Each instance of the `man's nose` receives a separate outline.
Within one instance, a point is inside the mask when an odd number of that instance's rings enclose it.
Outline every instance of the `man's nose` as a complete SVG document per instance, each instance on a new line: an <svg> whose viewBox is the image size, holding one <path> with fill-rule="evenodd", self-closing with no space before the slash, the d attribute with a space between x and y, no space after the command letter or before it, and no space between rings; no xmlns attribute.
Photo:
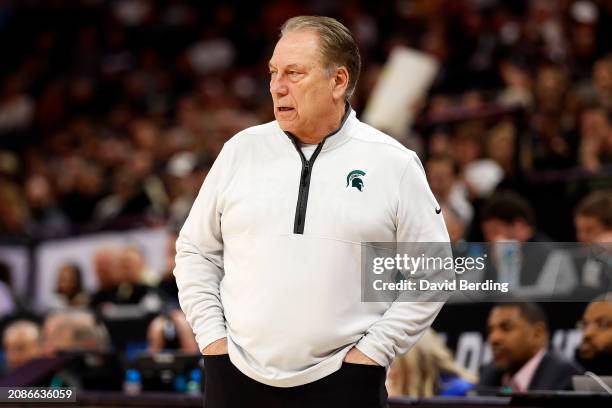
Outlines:
<svg viewBox="0 0 612 408"><path fill-rule="evenodd" d="M270 81L270 90L271 94L279 95L281 96L286 95L288 91L288 87L286 86L285 79L280 75L275 75Z"/></svg>
<svg viewBox="0 0 612 408"><path fill-rule="evenodd" d="M596 329L594 324L588 324L587 326L586 324L583 330L583 338L587 339L591 339L595 333L597 329Z"/></svg>
<svg viewBox="0 0 612 408"><path fill-rule="evenodd" d="M493 331L491 331L489 335L489 343L492 345L496 345L500 343L502 339L502 337L499 332L500 331L495 330Z"/></svg>

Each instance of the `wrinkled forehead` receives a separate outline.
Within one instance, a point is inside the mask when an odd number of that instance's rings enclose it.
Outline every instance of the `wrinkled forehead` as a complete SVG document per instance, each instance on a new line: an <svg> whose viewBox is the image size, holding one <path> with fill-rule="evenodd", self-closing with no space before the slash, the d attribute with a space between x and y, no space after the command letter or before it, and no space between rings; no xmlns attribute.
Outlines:
<svg viewBox="0 0 612 408"><path fill-rule="evenodd" d="M285 33L279 40L276 45L272 56L269 62L271 66L278 68L282 68L290 66L294 66L315 67L322 64L322 56L319 44L319 35L313 30L303 29Z"/></svg>
<svg viewBox="0 0 612 408"><path fill-rule="evenodd" d="M585 318L592 319L605 318L612 319L612 301L598 301L596 302L590 303L585 312Z"/></svg>
<svg viewBox="0 0 612 408"><path fill-rule="evenodd" d="M515 306L505 305L502 304L494 307L489 314L488 319L489 324L498 324L502 322L519 322L526 321L521 315L518 307Z"/></svg>

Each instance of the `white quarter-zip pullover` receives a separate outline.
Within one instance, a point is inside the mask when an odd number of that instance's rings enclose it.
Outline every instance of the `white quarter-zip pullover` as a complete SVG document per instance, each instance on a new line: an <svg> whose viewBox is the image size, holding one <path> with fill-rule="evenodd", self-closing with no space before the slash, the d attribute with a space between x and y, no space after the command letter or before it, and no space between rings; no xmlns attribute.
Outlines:
<svg viewBox="0 0 612 408"><path fill-rule="evenodd" d="M449 242L448 234L417 155L390 137L360 121L350 109L338 131L326 138L308 159L304 158L296 141L282 131L276 121L246 129L227 142L210 170L178 238L175 274L182 308L193 330L201 350L216 340L227 336L229 357L234 365L248 377L271 386L290 387L316 381L339 369L347 352L354 346L380 365L388 367L395 355L407 352L430 325L442 306L441 302L361 302L361 242Z"/></svg>

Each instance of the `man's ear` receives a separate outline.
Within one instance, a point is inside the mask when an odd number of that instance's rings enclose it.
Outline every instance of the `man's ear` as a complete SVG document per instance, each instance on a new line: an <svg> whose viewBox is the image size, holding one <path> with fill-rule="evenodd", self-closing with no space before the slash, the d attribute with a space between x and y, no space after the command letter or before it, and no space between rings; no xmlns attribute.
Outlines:
<svg viewBox="0 0 612 408"><path fill-rule="evenodd" d="M547 332L545 324L541 322L537 322L533 324L534 333L534 340L535 340L540 344L545 344L547 341Z"/></svg>
<svg viewBox="0 0 612 408"><path fill-rule="evenodd" d="M349 78L349 74L347 69L344 65L335 70L335 72L332 77L332 88L333 86L332 93L334 99L344 99L345 94L348 87Z"/></svg>

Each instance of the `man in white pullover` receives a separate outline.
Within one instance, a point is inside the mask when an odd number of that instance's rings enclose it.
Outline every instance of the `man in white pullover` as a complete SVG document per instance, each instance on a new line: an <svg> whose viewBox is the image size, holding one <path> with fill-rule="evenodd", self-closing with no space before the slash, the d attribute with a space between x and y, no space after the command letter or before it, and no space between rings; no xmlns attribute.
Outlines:
<svg viewBox="0 0 612 408"><path fill-rule="evenodd" d="M439 207L429 188L418 156L390 137L359 121L347 101L355 89L360 69L360 55L350 31L335 19L323 17L294 17L285 23L269 64L271 93L276 121L241 131L225 144L209 173L178 237L175 273L180 302L204 356L205 372L204 406L208 408L229 407L386 407L385 370L395 356L410 349L439 312L442 302L363 302L361 298L361 242L448 242L448 236Z"/></svg>

